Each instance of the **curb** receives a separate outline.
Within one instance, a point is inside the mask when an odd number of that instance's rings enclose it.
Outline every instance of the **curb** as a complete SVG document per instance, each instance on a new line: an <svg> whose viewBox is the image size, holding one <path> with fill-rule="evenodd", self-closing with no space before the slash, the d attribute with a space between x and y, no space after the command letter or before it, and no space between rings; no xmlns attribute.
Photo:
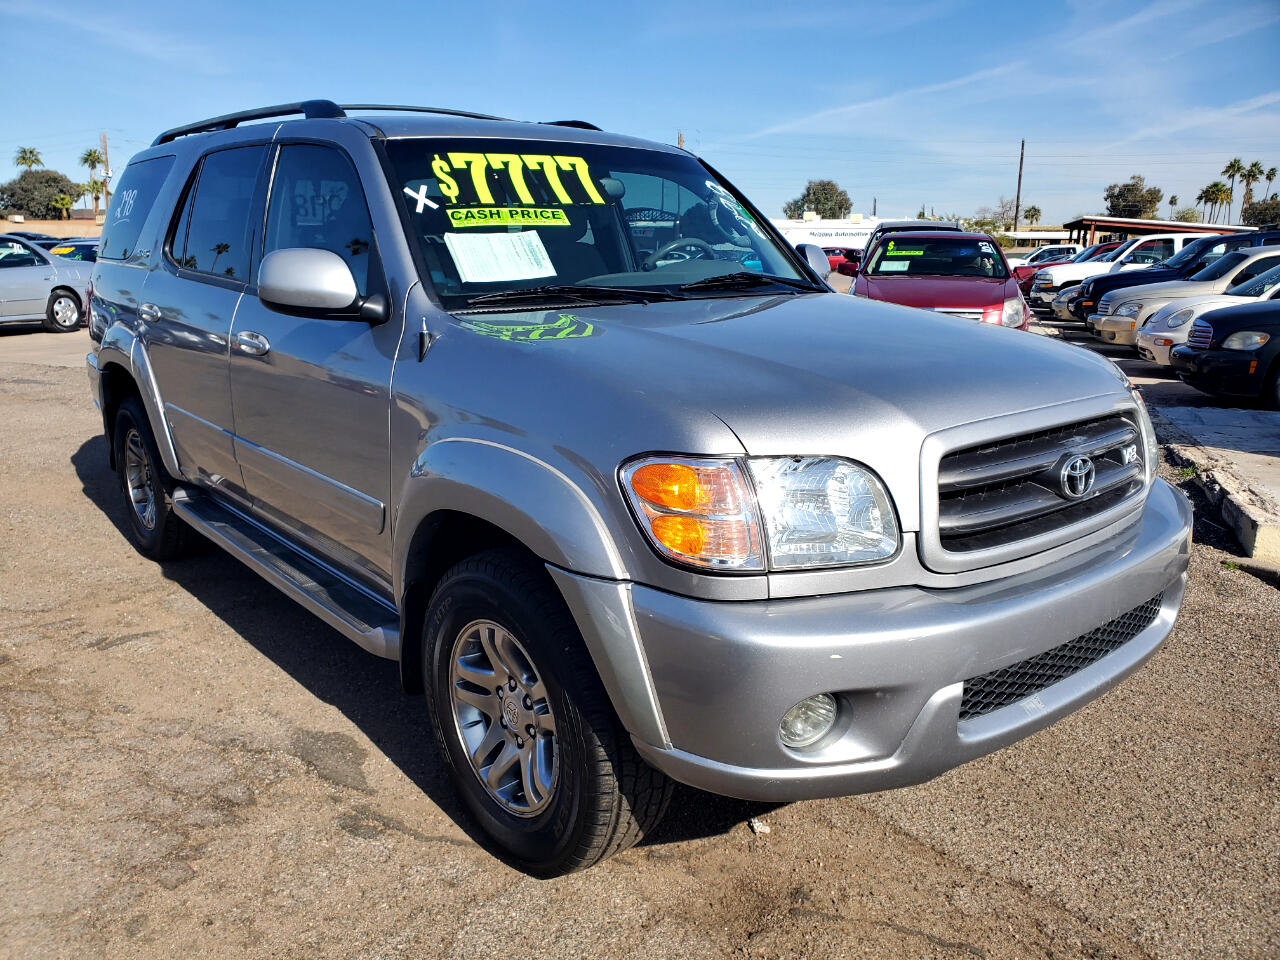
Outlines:
<svg viewBox="0 0 1280 960"><path fill-rule="evenodd" d="M1238 540L1246 555L1261 564L1280 568L1280 505L1235 472L1232 463L1217 456L1160 414L1159 408L1149 408L1159 438L1169 451L1175 463L1195 469L1193 480L1219 512L1222 519Z"/></svg>

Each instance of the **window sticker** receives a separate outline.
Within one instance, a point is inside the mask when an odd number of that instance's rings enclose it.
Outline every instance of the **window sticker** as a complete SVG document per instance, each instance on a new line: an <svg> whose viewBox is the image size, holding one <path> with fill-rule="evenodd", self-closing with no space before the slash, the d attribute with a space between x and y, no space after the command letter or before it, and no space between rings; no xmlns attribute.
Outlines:
<svg viewBox="0 0 1280 960"><path fill-rule="evenodd" d="M980 241L978 245L980 250L984 253L994 256L995 251L991 243L984 241Z"/></svg>
<svg viewBox="0 0 1280 960"><path fill-rule="evenodd" d="M737 223L764 239L764 232L744 205L737 201L728 190L713 181L707 180L705 184L711 194L719 200L719 205L709 202L708 206L711 217L718 227L739 245L750 245L746 235L734 229L728 220L721 221L718 206L726 210Z"/></svg>
<svg viewBox="0 0 1280 960"><path fill-rule="evenodd" d="M877 272L903 272L907 271L910 265L908 261L883 261L875 267Z"/></svg>
<svg viewBox="0 0 1280 960"><path fill-rule="evenodd" d="M515 225L542 226L570 226L570 221L564 210L559 208L492 207L453 207L446 212L451 225L456 229L471 227Z"/></svg>
<svg viewBox="0 0 1280 960"><path fill-rule="evenodd" d="M536 230L517 233L485 233L479 234L445 233L444 240L458 270L460 279L465 283L489 283L555 276L556 271Z"/></svg>
<svg viewBox="0 0 1280 960"><path fill-rule="evenodd" d="M51 254L62 256L73 251L75 249L70 246L59 246L50 250Z"/></svg>
<svg viewBox="0 0 1280 960"><path fill-rule="evenodd" d="M493 188L495 184L508 188L504 191L522 204L532 205L541 201L534 196L534 188L542 195L541 202L556 202L566 205L607 203L595 183L585 159L580 156L462 152L449 152L433 156L431 167L447 205L494 205L501 202L494 197ZM424 193L417 212L422 212L423 205L429 205ZM420 195L410 192L410 196L417 200Z"/></svg>
<svg viewBox="0 0 1280 960"><path fill-rule="evenodd" d="M886 256L923 256L924 252L923 249L916 249L899 248L886 250Z"/></svg>

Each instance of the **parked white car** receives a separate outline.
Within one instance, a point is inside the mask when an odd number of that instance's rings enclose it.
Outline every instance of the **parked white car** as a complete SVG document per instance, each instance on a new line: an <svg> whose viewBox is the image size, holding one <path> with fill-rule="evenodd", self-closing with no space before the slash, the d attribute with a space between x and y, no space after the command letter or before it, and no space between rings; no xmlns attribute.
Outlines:
<svg viewBox="0 0 1280 960"><path fill-rule="evenodd" d="M1072 256L1081 251L1082 245L1075 243L1049 244L1038 248L1025 257L1005 257L1010 267L1030 265Z"/></svg>
<svg viewBox="0 0 1280 960"><path fill-rule="evenodd" d="M1136 345L1142 358L1169 367L1171 348L1186 341L1194 321L1207 312L1221 308L1265 300L1280 301L1280 265L1245 282L1232 287L1224 293L1201 295L1173 301L1158 309L1137 332Z"/></svg>
<svg viewBox="0 0 1280 960"><path fill-rule="evenodd" d="M1184 234L1162 234L1133 237L1106 257L1082 263L1066 263L1048 267L1036 273L1031 290L1031 299L1048 308L1056 295L1063 287L1080 283L1088 278L1105 273L1134 270L1160 263L1180 250L1188 243L1203 236L1214 235L1207 233L1188 233Z"/></svg>
<svg viewBox="0 0 1280 960"><path fill-rule="evenodd" d="M1128 345L1136 343L1136 331L1158 310L1171 302L1202 295L1222 294L1234 286L1246 283L1280 265L1280 246L1266 246L1241 249L1227 253L1188 279L1116 289L1104 295L1099 302L1097 313L1090 316L1087 324L1094 334L1107 342Z"/></svg>

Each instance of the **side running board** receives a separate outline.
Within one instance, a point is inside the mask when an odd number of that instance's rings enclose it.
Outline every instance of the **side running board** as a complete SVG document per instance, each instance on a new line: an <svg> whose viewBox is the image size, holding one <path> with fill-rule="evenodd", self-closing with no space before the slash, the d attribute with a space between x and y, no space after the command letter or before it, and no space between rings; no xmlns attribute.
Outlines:
<svg viewBox="0 0 1280 960"><path fill-rule="evenodd" d="M173 494L174 509L184 521L249 567L312 613L369 652L388 659L398 659L400 651L399 616L394 607L371 594L286 542L262 526L205 494L187 487L178 487Z"/></svg>

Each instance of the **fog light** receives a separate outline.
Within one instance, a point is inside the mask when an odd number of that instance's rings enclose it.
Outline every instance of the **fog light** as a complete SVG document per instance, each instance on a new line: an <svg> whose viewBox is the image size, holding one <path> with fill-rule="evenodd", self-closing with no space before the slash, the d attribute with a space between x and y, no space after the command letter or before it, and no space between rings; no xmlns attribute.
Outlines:
<svg viewBox="0 0 1280 960"><path fill-rule="evenodd" d="M831 730L836 718L836 701L830 694L824 693L807 698L795 705L785 713L780 722L780 737L788 747L801 748L809 746L816 742Z"/></svg>

